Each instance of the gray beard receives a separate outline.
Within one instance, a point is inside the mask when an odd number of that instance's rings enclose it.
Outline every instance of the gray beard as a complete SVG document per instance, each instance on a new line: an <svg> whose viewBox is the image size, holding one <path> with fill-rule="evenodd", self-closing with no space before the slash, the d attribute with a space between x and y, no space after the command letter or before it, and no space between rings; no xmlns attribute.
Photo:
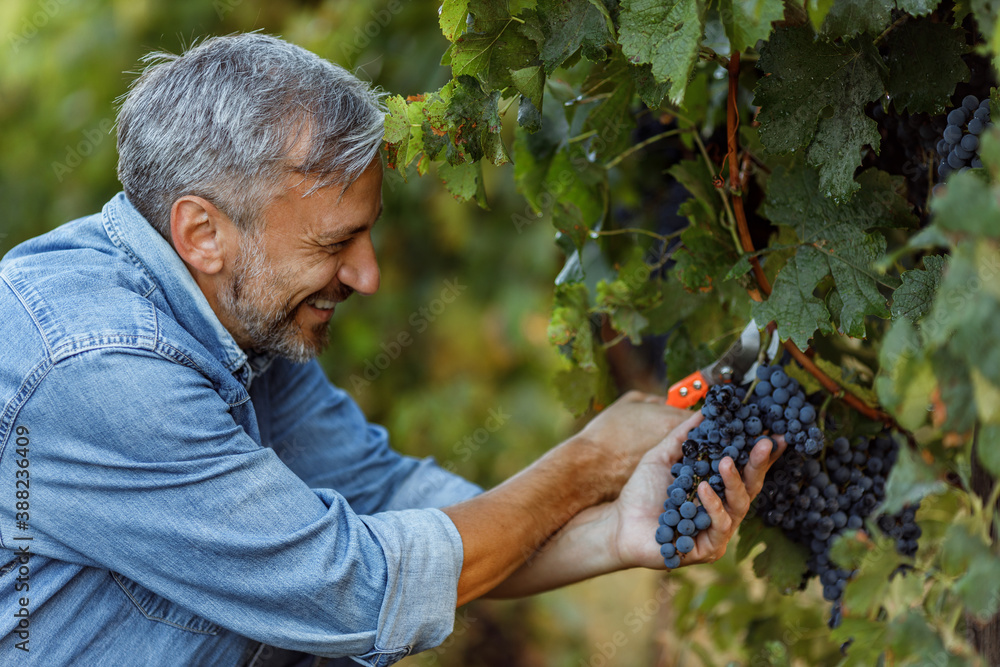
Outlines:
<svg viewBox="0 0 1000 667"><path fill-rule="evenodd" d="M319 355L329 343L329 322L318 324L312 328L313 337L307 337L294 316L303 303L293 307L290 300L283 303L273 303L274 294L290 293L289 281L277 274L263 250L263 240L258 233L248 232L241 238L239 255L235 260L231 279L219 294L219 306L240 329L237 333L244 340L250 341L250 348L259 353L279 356L298 363L309 361Z"/></svg>

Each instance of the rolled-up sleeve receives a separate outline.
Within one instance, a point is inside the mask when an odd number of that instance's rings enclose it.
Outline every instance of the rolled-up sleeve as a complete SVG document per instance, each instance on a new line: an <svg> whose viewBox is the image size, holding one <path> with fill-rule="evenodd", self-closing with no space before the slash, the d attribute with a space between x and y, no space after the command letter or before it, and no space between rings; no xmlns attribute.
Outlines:
<svg viewBox="0 0 1000 667"><path fill-rule="evenodd" d="M20 411L18 423L29 424L33 435L31 470L33 547L38 554L117 572L153 592L239 634L272 645L330 657L352 656L368 665L389 665L407 654L436 646L451 632L463 555L461 538L451 520L439 509L403 509L363 514L334 485L312 488L269 448L259 445L233 414L250 407L227 403L208 379L197 370L151 352L108 348L86 351L63 360L50 369ZM402 489L425 464L416 460L397 477ZM390 489L375 505L394 509L400 489ZM10 534L14 516L0 514L0 539Z"/></svg>

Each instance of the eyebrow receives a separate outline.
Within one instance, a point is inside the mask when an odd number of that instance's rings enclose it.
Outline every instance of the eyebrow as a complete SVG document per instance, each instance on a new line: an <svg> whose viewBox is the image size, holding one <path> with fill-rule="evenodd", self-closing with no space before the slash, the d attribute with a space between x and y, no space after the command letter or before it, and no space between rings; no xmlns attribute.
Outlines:
<svg viewBox="0 0 1000 667"><path fill-rule="evenodd" d="M380 204L377 214L370 226L368 223L363 223L347 230L331 232L325 232L318 235L317 238L322 241L331 241L344 238L350 236L363 232L371 228L381 217L384 209Z"/></svg>

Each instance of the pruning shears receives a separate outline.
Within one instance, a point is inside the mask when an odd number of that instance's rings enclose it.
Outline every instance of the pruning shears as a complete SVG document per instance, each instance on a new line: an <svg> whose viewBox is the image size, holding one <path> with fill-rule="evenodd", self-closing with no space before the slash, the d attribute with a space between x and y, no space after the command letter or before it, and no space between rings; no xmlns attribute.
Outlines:
<svg viewBox="0 0 1000 667"><path fill-rule="evenodd" d="M671 386L668 391L666 403L674 407L687 409L693 406L706 395L710 386L714 384L727 383L745 384L753 378L760 363L768 364L773 359L777 351L779 340L777 335L773 334L763 359L760 358L761 336L755 320L751 320L743 330L737 340L717 360L705 367L694 372Z"/></svg>

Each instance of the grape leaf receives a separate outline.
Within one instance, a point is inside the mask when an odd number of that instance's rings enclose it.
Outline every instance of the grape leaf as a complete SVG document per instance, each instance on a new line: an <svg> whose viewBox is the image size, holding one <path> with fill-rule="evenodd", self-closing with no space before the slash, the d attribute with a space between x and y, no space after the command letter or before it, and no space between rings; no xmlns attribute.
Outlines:
<svg viewBox="0 0 1000 667"><path fill-rule="evenodd" d="M976 452L979 460L985 470L991 474L994 478L1000 477L1000 424L986 424L981 427L977 436Z"/></svg>
<svg viewBox="0 0 1000 667"><path fill-rule="evenodd" d="M902 317L915 324L929 311L937 290L940 284L946 260L944 256L934 255L923 257L924 269L913 269L902 274L902 285L893 293L892 318L895 320Z"/></svg>
<svg viewBox="0 0 1000 667"><path fill-rule="evenodd" d="M1000 225L996 225L1000 217L1000 206L995 189L974 174L968 172L955 174L949 178L944 194L931 199L931 208L935 215L934 226L945 231L961 232L993 237L1000 237Z"/></svg>
<svg viewBox="0 0 1000 667"><path fill-rule="evenodd" d="M891 14L896 4L895 0L836 0L823 22L823 33L830 37L852 37L862 32L880 33L889 22Z"/></svg>
<svg viewBox="0 0 1000 667"><path fill-rule="evenodd" d="M670 82L669 97L674 104L682 104L687 83L698 57L698 50L703 31L704 0L622 0L620 14L619 39L623 52L633 64L651 63L653 75L658 82Z"/></svg>
<svg viewBox="0 0 1000 667"><path fill-rule="evenodd" d="M805 550L799 545L786 538L778 529L768 528L771 532L766 537L767 548L755 557L753 563L753 568L758 577L768 578L772 584L785 593L790 593L797 590L807 569L806 556Z"/></svg>
<svg viewBox="0 0 1000 667"><path fill-rule="evenodd" d="M947 483L937 478L934 468L927 464L920 455L909 447L903 446L899 448L897 460L890 471L886 484L885 499L879 513L893 514L902 510L906 505L918 503L924 496L941 493L947 489Z"/></svg>
<svg viewBox="0 0 1000 667"><path fill-rule="evenodd" d="M669 83L661 83L656 80L652 73L651 65L647 64L635 66L630 64L629 71L638 93L643 102L652 109L659 107L663 99L666 95L670 87Z"/></svg>
<svg viewBox="0 0 1000 667"><path fill-rule="evenodd" d="M733 51L743 51L749 48L754 48L759 40L766 40L771 32L771 23L784 19L784 3L780 0L721 0L719 14L724 26Z"/></svg>
<svg viewBox="0 0 1000 667"><path fill-rule="evenodd" d="M889 57L888 92L897 111L941 113L950 105L950 98L958 82L968 80L970 71L961 56L967 52L964 31L955 29L944 23L935 22L930 19L920 19L906 22L891 33L886 41Z"/></svg>
<svg viewBox="0 0 1000 667"><path fill-rule="evenodd" d="M675 255L676 265L673 273L688 289L708 289L721 283L739 256L735 249L732 237L718 222L720 213L719 198L712 183L713 175L702 161L689 160L678 163L668 171L693 196L679 207L678 212L689 220L691 224L681 235L682 248Z"/></svg>
<svg viewBox="0 0 1000 667"><path fill-rule="evenodd" d="M542 105L545 77L541 66L537 65L516 70L511 72L511 76L513 84L520 94L527 98L535 108L536 113L540 112Z"/></svg>
<svg viewBox="0 0 1000 667"><path fill-rule="evenodd" d="M587 116L582 129L583 133L594 132L595 136L588 143L588 149L605 161L609 160L628 148L632 143L632 134L635 124L631 110L634 91L633 83L626 75L627 63L619 56L606 64L595 67L584 83L583 88L589 95L602 98L593 107Z"/></svg>
<svg viewBox="0 0 1000 667"><path fill-rule="evenodd" d="M578 50L582 48L584 57L596 61L603 60L605 55L604 47L611 37L604 14L589 0L540 0L537 9L545 42L539 44L540 56L545 66L545 72L550 74Z"/></svg>
<svg viewBox="0 0 1000 667"><path fill-rule="evenodd" d="M503 4L492 0L469 0L469 12L473 17L473 28L456 40L451 51L451 61L453 76L468 75L478 77L490 91L500 90L513 84L511 73L538 63L538 51L536 43L525 34L525 21L511 16Z"/></svg>
<svg viewBox="0 0 1000 667"><path fill-rule="evenodd" d="M581 283L565 283L555 288L553 313L548 330L549 342L559 346L569 346L571 359L581 368L589 371L596 370L593 333L589 317L589 295L586 285Z"/></svg>
<svg viewBox="0 0 1000 667"><path fill-rule="evenodd" d="M542 128L542 116L540 111L529 99L522 94L519 99L518 114L518 125L522 127L529 132L536 132Z"/></svg>
<svg viewBox="0 0 1000 667"><path fill-rule="evenodd" d="M457 199L464 202L475 197L485 209L485 195L481 172L482 166L481 162L473 163L462 163L454 166L444 162L438 165L438 175L450 193Z"/></svg>
<svg viewBox="0 0 1000 667"><path fill-rule="evenodd" d="M452 42L459 36L466 26L466 19L468 12L468 8L469 0L443 0L441 7L439 18L439 25L445 38Z"/></svg>
<svg viewBox="0 0 1000 667"><path fill-rule="evenodd" d="M873 169L865 170L857 180L863 191L848 202L838 205L820 193L820 180L815 170L803 167L787 168L779 167L770 178L769 197L761 211L773 222L793 228L802 246L793 260L780 271L769 300L754 307L761 321L776 320L781 338L791 338L803 350L815 328L832 333L828 309L812 292L826 275L832 276L841 303L840 326L850 336L863 338L866 334L864 319L866 315L889 316L886 300L878 289L879 283L888 286L889 278L880 275L872 266L884 253L885 241L881 233L869 231L876 227L909 227L916 222L902 193L902 179Z"/></svg>
<svg viewBox="0 0 1000 667"><path fill-rule="evenodd" d="M861 149L867 144L878 148L879 138L875 121L865 115L863 109L866 103L877 99L883 94L881 56L868 39L839 45L815 39L813 32L808 26L777 29L762 51L758 66L767 76L762 77L755 88L755 103L759 105L760 138L766 149L773 153L784 153L807 147L807 163L819 168L821 188L836 198L844 198L859 188L852 178L855 168L861 164Z"/></svg>
<svg viewBox="0 0 1000 667"><path fill-rule="evenodd" d="M923 16L934 11L940 2L940 0L896 0L896 5L899 10L904 11L913 16Z"/></svg>
<svg viewBox="0 0 1000 667"><path fill-rule="evenodd" d="M801 349L808 347L808 342L817 329L825 333L833 333L829 312L822 301L812 295L816 285L827 273L828 268L820 264L807 264L800 266L796 256L785 265L773 285L773 291L767 300L753 305L754 318L759 322L777 321L777 333L781 339L790 339Z"/></svg>

